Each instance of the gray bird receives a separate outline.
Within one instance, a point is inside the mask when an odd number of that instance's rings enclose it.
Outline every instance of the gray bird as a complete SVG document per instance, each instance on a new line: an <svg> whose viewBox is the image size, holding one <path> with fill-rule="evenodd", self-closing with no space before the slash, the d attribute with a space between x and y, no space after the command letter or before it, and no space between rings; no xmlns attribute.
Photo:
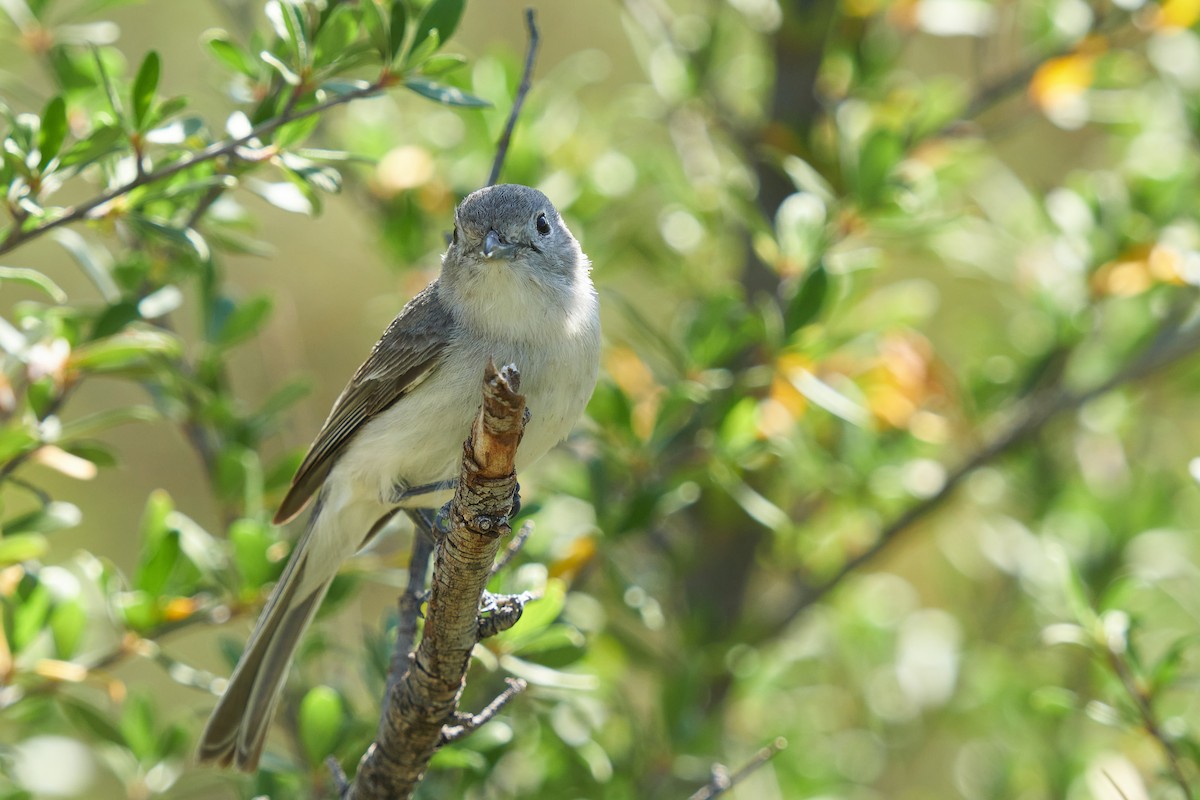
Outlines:
<svg viewBox="0 0 1200 800"><path fill-rule="evenodd" d="M595 386L600 348L598 301L589 273L591 264L549 200L540 191L520 185L498 185L473 192L456 208L454 233L442 261L441 275L403 308L342 392L296 474L274 521L280 525L295 517L316 494L314 510L201 737L197 758L250 771L256 769L295 649L341 565L372 536L378 523L399 508L434 508L450 498L465 439L478 408L485 363L516 364L532 415L516 457L520 471L566 437L581 414Z"/></svg>

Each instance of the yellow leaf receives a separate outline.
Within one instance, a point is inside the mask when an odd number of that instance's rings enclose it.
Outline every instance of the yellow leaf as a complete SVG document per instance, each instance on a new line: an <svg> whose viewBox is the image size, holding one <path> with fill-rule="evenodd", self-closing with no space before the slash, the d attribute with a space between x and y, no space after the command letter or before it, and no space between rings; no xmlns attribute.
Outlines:
<svg viewBox="0 0 1200 800"><path fill-rule="evenodd" d="M175 597L168 602L164 611L164 617L166 621L171 622L179 621L187 618L194 614L199 605L195 598Z"/></svg>
<svg viewBox="0 0 1200 800"><path fill-rule="evenodd" d="M565 555L551 564L549 570L550 577L570 580L589 563L595 557L597 550L596 538L592 536L580 536L572 541Z"/></svg>
<svg viewBox="0 0 1200 800"><path fill-rule="evenodd" d="M1200 0L1165 0L1160 5L1158 11L1154 18L1154 26L1162 28L1189 28L1200 20Z"/></svg>
<svg viewBox="0 0 1200 800"><path fill-rule="evenodd" d="M1043 109L1052 109L1081 95L1091 86L1094 79L1094 68L1095 56L1090 53L1077 53L1050 59L1040 65L1030 82L1029 93L1034 103Z"/></svg>

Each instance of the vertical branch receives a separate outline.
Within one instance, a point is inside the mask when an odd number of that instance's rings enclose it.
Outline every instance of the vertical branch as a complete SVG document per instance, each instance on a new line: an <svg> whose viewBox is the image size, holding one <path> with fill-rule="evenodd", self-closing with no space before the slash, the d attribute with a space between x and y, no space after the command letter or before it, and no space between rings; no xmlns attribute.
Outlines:
<svg viewBox="0 0 1200 800"><path fill-rule="evenodd" d="M515 124L526 96L531 86L532 74L539 42L539 35L535 20L535 14L533 8L526 8L525 17L529 38L529 43L521 82L514 98L513 105L497 146L497 151L487 183L489 187L497 183L508 149Z"/></svg>
<svg viewBox="0 0 1200 800"><path fill-rule="evenodd" d="M499 536L511 532L508 519L516 488L515 455L524 430L525 398L519 392L519 374L511 365L498 372L489 361L484 377L482 405L465 446L456 492L449 511L450 530L437 542L431 590L423 637L404 674L388 694L375 740L363 756L355 782L347 794L353 800L410 798L424 774L430 758L442 741L444 725L453 725L472 650L478 639L480 601L499 549Z"/></svg>

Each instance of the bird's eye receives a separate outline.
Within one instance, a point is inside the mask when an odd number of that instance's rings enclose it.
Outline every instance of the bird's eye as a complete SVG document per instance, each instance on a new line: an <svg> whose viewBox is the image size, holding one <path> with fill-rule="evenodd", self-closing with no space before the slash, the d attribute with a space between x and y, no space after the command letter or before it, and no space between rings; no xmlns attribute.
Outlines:
<svg viewBox="0 0 1200 800"><path fill-rule="evenodd" d="M545 213L539 213L536 219L536 225L538 233L543 236L549 235L551 231L551 228L546 216Z"/></svg>

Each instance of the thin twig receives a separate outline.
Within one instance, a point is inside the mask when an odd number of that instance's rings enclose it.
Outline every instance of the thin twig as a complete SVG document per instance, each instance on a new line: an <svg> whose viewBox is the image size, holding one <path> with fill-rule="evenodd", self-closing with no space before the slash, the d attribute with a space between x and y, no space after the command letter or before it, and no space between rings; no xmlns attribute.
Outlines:
<svg viewBox="0 0 1200 800"><path fill-rule="evenodd" d="M688 800L710 800L724 793L738 784L755 771L760 768L786 747L788 742L782 737L778 737L770 744L762 748L745 764L733 774L729 774L726 768L719 764L713 766L710 782L690 796Z"/></svg>
<svg viewBox="0 0 1200 800"><path fill-rule="evenodd" d="M136 189L171 177L196 165L233 153L238 149L288 123L322 113L337 106L376 94L391 84L394 79L388 75L366 86L331 98L321 103L267 120L242 137L216 142L169 165L141 175L108 190L80 204L63 209L62 215L26 230L14 227L0 245L0 254L7 253L22 244L60 226L79 221L97 208Z"/></svg>
<svg viewBox="0 0 1200 800"><path fill-rule="evenodd" d="M515 697L529 688L527 682L522 679L509 677L505 679L507 688L477 714L456 714L456 724L443 726L440 743L441 746L462 739L489 721L507 705Z"/></svg>
<svg viewBox="0 0 1200 800"><path fill-rule="evenodd" d="M527 8L524 13L529 36L529 43L521 82L514 98L513 105L497 146L497 151L487 185L495 185L499 177L509 146L514 127L525 98L531 86L532 73L539 42L539 35L535 20L535 14L533 8Z"/></svg>
<svg viewBox="0 0 1200 800"><path fill-rule="evenodd" d="M532 520L527 520L521 527L498 557L490 572L493 577L507 567L523 547L533 532L534 524Z"/></svg>
<svg viewBox="0 0 1200 800"><path fill-rule="evenodd" d="M334 756L331 755L326 758L324 763L331 775L338 798L345 797L349 790L351 785L349 780L342 766Z"/></svg>
<svg viewBox="0 0 1200 800"><path fill-rule="evenodd" d="M1144 689L1139 686L1125 659L1111 648L1106 648L1107 657L1110 664L1136 709L1146 732L1155 740L1162 752L1173 778L1180 788L1186 800L1193 800L1194 795L1183 769L1179 753L1174 744L1163 729L1153 709L1150 698Z"/></svg>

